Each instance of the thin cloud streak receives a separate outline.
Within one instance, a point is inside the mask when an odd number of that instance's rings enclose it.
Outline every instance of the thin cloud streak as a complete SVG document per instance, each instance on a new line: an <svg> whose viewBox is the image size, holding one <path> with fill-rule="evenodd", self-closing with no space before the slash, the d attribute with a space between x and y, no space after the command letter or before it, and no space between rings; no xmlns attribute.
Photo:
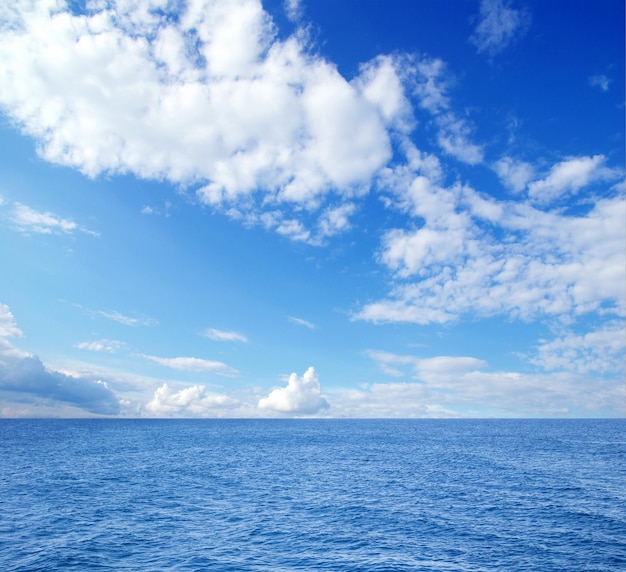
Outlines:
<svg viewBox="0 0 626 572"><path fill-rule="evenodd" d="M288 317L288 320L292 323L296 324L297 325L303 326L309 329L316 329L317 327L316 325L308 321L301 318L293 317Z"/></svg>
<svg viewBox="0 0 626 572"><path fill-rule="evenodd" d="M212 328L208 328L200 332L202 336L215 341L231 341L247 343L248 341L247 337L239 333L231 331L224 331Z"/></svg>

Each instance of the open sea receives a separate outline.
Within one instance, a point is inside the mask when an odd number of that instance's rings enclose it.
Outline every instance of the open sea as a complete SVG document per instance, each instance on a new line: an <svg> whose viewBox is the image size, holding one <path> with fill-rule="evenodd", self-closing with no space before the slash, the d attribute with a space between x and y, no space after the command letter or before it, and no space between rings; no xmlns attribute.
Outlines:
<svg viewBox="0 0 626 572"><path fill-rule="evenodd" d="M0 420L0 571L301 571L373 572L378 571L626 571L626 420L135 420L85 419L81 420Z"/></svg>

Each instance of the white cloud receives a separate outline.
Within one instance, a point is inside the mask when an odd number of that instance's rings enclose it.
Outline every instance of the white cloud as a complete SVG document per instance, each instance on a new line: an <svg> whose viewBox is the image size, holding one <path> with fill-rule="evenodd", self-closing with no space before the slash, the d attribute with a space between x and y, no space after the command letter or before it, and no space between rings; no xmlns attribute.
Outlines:
<svg viewBox="0 0 626 572"><path fill-rule="evenodd" d="M23 333L18 326L12 313L10 310L9 306L0 303L0 338L14 337L22 337Z"/></svg>
<svg viewBox="0 0 626 572"><path fill-rule="evenodd" d="M605 92L609 90L609 88L611 81L607 76L602 74L597 74L599 75L594 75L589 77L589 83L592 87L596 87Z"/></svg>
<svg viewBox="0 0 626 572"><path fill-rule="evenodd" d="M221 411L235 408L239 405L237 401L226 395L207 392L204 385L196 385L175 391L166 383L154 391L153 399L145 405L145 411L150 415L158 416L195 417L220 416Z"/></svg>
<svg viewBox="0 0 626 572"><path fill-rule="evenodd" d="M106 311L98 310L98 311L89 312L96 316L102 317L128 326L155 326L159 324L155 319L144 316L132 317L121 313L117 311Z"/></svg>
<svg viewBox="0 0 626 572"><path fill-rule="evenodd" d="M27 357L0 362L0 389L1 397L28 403L43 399L55 402L71 404L94 414L115 415L121 410L118 399L105 382L100 380L93 381L69 376L45 367L37 356Z"/></svg>
<svg viewBox="0 0 626 572"><path fill-rule="evenodd" d="M23 0L4 13L0 38L0 105L23 131L37 139L41 155L49 161L78 168L90 177L103 173L131 173L142 178L164 179L187 185L201 185L196 197L202 202L227 210L234 204L241 213L280 209L285 221L294 220L302 204L310 211L318 208L329 194L347 198L367 190L369 180L392 156L387 126L402 124L409 110L392 59L379 58L363 67L362 75L348 83L332 64L308 51L308 40L302 31L279 41L273 22L258 0L234 0L230 2L189 1L177 17L170 17L181 8L178 3L120 2L92 4L85 14L72 14L64 5L51 0L34 3ZM284 223L275 229L297 240L306 240L306 231Z"/></svg>
<svg viewBox="0 0 626 572"><path fill-rule="evenodd" d="M88 379L77 376L68 375L44 365L38 357L22 351L15 347L4 338L22 337L23 333L18 327L8 306L0 303L0 403L7 412L23 410L35 415L40 405L48 406L69 405L94 414L114 415L119 413L120 407L117 397L110 389L105 381ZM7 407L7 403L19 404L19 408Z"/></svg>
<svg viewBox="0 0 626 572"><path fill-rule="evenodd" d="M247 337L239 333L230 331L224 331L212 328L207 328L200 334L203 336L215 341L233 341L246 342L248 341Z"/></svg>
<svg viewBox="0 0 626 572"><path fill-rule="evenodd" d="M505 156L494 164L493 167L503 184L512 191L519 193L525 190L528 184L535 176L535 169L533 165L527 162L519 161L507 156Z"/></svg>
<svg viewBox="0 0 626 572"><path fill-rule="evenodd" d="M71 219L63 219L49 212L41 213L25 205L15 202L8 217L15 230L25 233L54 234L71 234L77 231L97 236L97 233L80 226Z"/></svg>
<svg viewBox="0 0 626 572"><path fill-rule="evenodd" d="M530 14L524 9L517 9L511 8L511 2L507 0L482 0L480 8L480 19L470 39L471 43L475 45L479 53L485 53L491 56L498 54L525 34L530 24Z"/></svg>
<svg viewBox="0 0 626 572"><path fill-rule="evenodd" d="M623 321L612 321L605 324L598 329L581 334L568 332L553 340L543 342L537 347L536 355L531 357L531 362L538 365L547 370L558 370L571 371L583 374L594 373L615 373L623 375L625 366L626 348L626 329Z"/></svg>
<svg viewBox="0 0 626 572"><path fill-rule="evenodd" d="M222 362L202 359L193 357L184 357L166 358L142 354L138 356L165 367L181 371L210 372L225 376L232 376L238 374L237 370Z"/></svg>
<svg viewBox="0 0 626 572"><path fill-rule="evenodd" d="M348 416L383 417L405 416L410 417L508 416L543 416L619 414L623 403L624 393L622 376L591 380L576 370L553 373L521 373L513 371L488 371L486 362L477 358L442 356L427 358L372 351L367 353L384 372L395 377L405 376L415 380L407 382L373 383L360 390L338 390L331 393L334 413ZM385 370L391 363L394 367L391 372ZM398 366L404 367L403 371L395 370Z"/></svg>
<svg viewBox="0 0 626 572"><path fill-rule="evenodd" d="M123 345L121 342L114 340L103 339L98 341L84 342L79 343L75 346L79 349L96 352L112 353L116 353Z"/></svg>
<svg viewBox="0 0 626 572"><path fill-rule="evenodd" d="M284 0L285 11L289 19L293 21L297 21L301 18L303 10L302 5L302 0Z"/></svg>
<svg viewBox="0 0 626 572"><path fill-rule="evenodd" d="M337 207L330 207L325 210L320 217L319 224L319 237L321 238L333 236L350 228L349 217L356 211L354 203L346 203Z"/></svg>
<svg viewBox="0 0 626 572"><path fill-rule="evenodd" d="M413 64L414 91L419 101L419 106L431 114L438 129L437 142L444 152L467 164L474 165L483 162L483 151L480 146L471 142L469 138L472 130L468 122L450 110L450 100L447 93L449 85L446 75L446 66L442 60L425 58Z"/></svg>
<svg viewBox="0 0 626 572"><path fill-rule="evenodd" d="M371 350L365 353L375 361L383 372L394 377L401 377L408 375L422 379L436 379L442 375L446 376L463 374L469 371L479 370L487 364L483 361L472 357L438 356L431 358L421 358L409 355L400 355L388 352L375 351ZM398 369L398 366L407 366L409 371Z"/></svg>
<svg viewBox="0 0 626 572"><path fill-rule="evenodd" d="M288 320L293 323L299 325L303 326L310 329L316 329L316 325L306 320L296 317L288 317Z"/></svg>
<svg viewBox="0 0 626 572"><path fill-rule="evenodd" d="M313 367L310 367L301 378L295 373L290 374L287 387L274 389L267 397L261 399L258 404L259 409L269 410L289 414L314 414L322 410L330 407L327 401L321 394L321 390L318 376Z"/></svg>
<svg viewBox="0 0 626 572"><path fill-rule="evenodd" d="M582 189L594 183L615 180L624 175L620 169L606 167L606 157L602 155L597 155L571 158L554 165L546 177L529 184L528 189L529 197L541 204L546 204L560 197L578 193Z"/></svg>
<svg viewBox="0 0 626 572"><path fill-rule="evenodd" d="M470 313L476 317L502 315L527 320L550 316L566 321L590 312L624 316L626 268L626 225L623 192L612 188L609 198L599 199L587 213L578 215L543 211L524 202L500 201L481 195L469 187L458 184L446 188L418 173L409 184L407 171L386 172L384 187L390 194L388 203L415 218L415 228L392 229L384 235L379 260L394 276L388 298L364 305L356 317L378 322L446 323ZM561 182L566 180L572 185L572 178L560 177ZM596 177L587 173L586 181Z"/></svg>
<svg viewBox="0 0 626 572"><path fill-rule="evenodd" d="M402 79L399 75L399 70L409 70L413 64L408 60L386 56L379 56L360 67L360 75L356 78L354 83L367 101L373 104L380 114L385 124L389 127L405 133L411 131L415 125L411 103L407 99Z"/></svg>

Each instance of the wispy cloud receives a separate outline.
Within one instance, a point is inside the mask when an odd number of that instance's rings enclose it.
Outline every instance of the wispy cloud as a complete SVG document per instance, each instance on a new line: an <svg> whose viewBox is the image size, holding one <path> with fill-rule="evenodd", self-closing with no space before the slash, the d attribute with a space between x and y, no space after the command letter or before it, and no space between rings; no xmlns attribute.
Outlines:
<svg viewBox="0 0 626 572"><path fill-rule="evenodd" d="M611 81L606 75L602 74L597 74L599 75L594 75L589 77L589 82L590 86L599 88L602 91L607 92L609 89Z"/></svg>
<svg viewBox="0 0 626 572"><path fill-rule="evenodd" d="M560 197L574 194L593 183L608 181L613 181L623 176L623 172L619 169L606 167L607 159L604 155L596 155L570 158L553 166L545 178L528 184L529 197L540 203L548 203Z"/></svg>
<svg viewBox="0 0 626 572"><path fill-rule="evenodd" d="M454 113L451 109L450 99L448 95L448 81L446 77L446 66L442 60L424 58L414 64L414 90L419 99L419 105L431 114L438 129L437 141L444 152L467 164L474 165L483 162L483 151L480 145L473 143L470 138L472 130L468 122Z"/></svg>
<svg viewBox="0 0 626 572"><path fill-rule="evenodd" d="M129 316L116 311L109 311L98 310L89 312L93 315L105 318L127 326L154 326L158 325L158 321L150 317L142 316Z"/></svg>
<svg viewBox="0 0 626 572"><path fill-rule="evenodd" d="M207 328L201 332L201 335L215 341L225 341L248 342L247 337L239 333L231 331L224 331L212 328Z"/></svg>
<svg viewBox="0 0 626 572"><path fill-rule="evenodd" d="M306 327L310 329L316 329L316 325L306 320L300 318L294 317L288 317L288 320L293 323L302 326Z"/></svg>
<svg viewBox="0 0 626 572"><path fill-rule="evenodd" d="M14 229L20 232L27 233L50 234L71 234L77 232L81 232L95 236L99 236L99 234L79 225L71 219L65 219L57 216L49 212L39 212L23 204L15 202L10 212L8 218Z"/></svg>
<svg viewBox="0 0 626 572"><path fill-rule="evenodd" d="M476 46L478 52L493 56L501 52L525 34L528 29L531 20L529 12L523 8L516 9L511 7L512 2L508 0L482 0L480 8L480 19L469 41Z"/></svg>
<svg viewBox="0 0 626 572"><path fill-rule="evenodd" d="M121 349L124 345L123 343L115 340L104 339L95 341L87 342L82 342L75 345L79 349L96 352L115 353Z"/></svg>
<svg viewBox="0 0 626 572"><path fill-rule="evenodd" d="M302 7L302 0L284 0L285 11L289 19L295 22L301 18L303 10Z"/></svg>
<svg viewBox="0 0 626 572"><path fill-rule="evenodd" d="M369 355L385 374L397 377L405 376L415 381L375 383L365 389L337 391L331 394L333 408L354 415L358 411L361 416L451 417L462 415L492 415L499 416L522 415L559 416L577 413L594 414L601 412L612 415L617 414L623 401L623 383L620 376L595 380L594 385L586 382L583 371L578 370L573 361L568 362L575 367L554 373L522 373L514 371L489 371L486 361L471 357L439 356L428 358L384 352L370 351ZM609 341L605 338L601 345Z"/></svg>
<svg viewBox="0 0 626 572"><path fill-rule="evenodd" d="M142 354L138 354L140 357L158 364L162 366L181 371L204 372L210 372L225 376L232 376L238 374L237 370L222 362L209 360L193 357L184 357L166 358Z"/></svg>

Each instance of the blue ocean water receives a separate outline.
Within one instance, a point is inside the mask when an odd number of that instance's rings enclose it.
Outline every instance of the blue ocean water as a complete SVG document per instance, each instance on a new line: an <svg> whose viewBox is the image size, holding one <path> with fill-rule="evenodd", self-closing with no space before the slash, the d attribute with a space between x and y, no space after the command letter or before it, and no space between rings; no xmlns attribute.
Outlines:
<svg viewBox="0 0 626 572"><path fill-rule="evenodd" d="M5 572L46 570L207 571L495 571L626 571L626 420L85 420L0 420L0 570Z"/></svg>

